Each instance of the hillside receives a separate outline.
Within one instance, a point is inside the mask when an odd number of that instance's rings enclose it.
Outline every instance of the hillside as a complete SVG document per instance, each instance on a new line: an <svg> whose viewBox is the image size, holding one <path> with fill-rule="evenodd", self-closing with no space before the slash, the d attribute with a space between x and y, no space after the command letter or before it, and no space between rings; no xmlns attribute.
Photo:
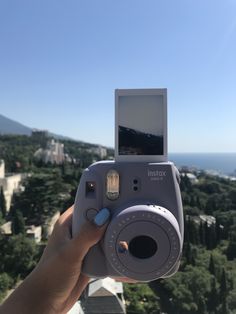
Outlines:
<svg viewBox="0 0 236 314"><path fill-rule="evenodd" d="M163 155L163 136L159 135L159 136L147 133L142 132L129 128L123 126L119 126L119 151L120 155Z"/></svg>
<svg viewBox="0 0 236 314"><path fill-rule="evenodd" d="M147 284L125 284L125 294L127 314L219 314L236 314L236 193L236 182L215 176L208 175L204 172L197 171L193 173L197 180L192 182L187 175L181 172L181 190L184 208L185 228L184 247L179 271L171 278L157 280ZM33 158L33 154L40 144L36 137L22 136L0 136L0 159L4 159L7 172L23 172L32 174L24 182L24 189L21 194L15 194L10 214L6 215L3 209L0 210L0 225L10 219L14 222L14 236L6 238L0 234L0 301L17 280L25 278L38 260L44 243L37 245L25 237L25 225L39 224L45 228L45 224L48 218L58 210L63 211L73 204L77 188L82 172L96 157L91 151L89 144L70 141L64 141L64 151L79 162L73 163L66 163L61 166L46 164L37 161ZM0 194L0 209L3 198Z"/></svg>
<svg viewBox="0 0 236 314"><path fill-rule="evenodd" d="M0 134L10 134L27 135L31 135L32 131L32 129L18 122L8 118L0 114Z"/></svg>
<svg viewBox="0 0 236 314"><path fill-rule="evenodd" d="M0 135L25 135L30 136L32 133L33 129L18 122L8 118L0 114ZM62 140L74 140L69 137L57 134L50 132L48 132L48 135L57 139Z"/></svg>

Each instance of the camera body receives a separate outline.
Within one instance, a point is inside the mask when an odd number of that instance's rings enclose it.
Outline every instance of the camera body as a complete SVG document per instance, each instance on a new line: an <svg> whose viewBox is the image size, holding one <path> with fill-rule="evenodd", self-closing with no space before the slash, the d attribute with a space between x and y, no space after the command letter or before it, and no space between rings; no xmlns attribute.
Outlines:
<svg viewBox="0 0 236 314"><path fill-rule="evenodd" d="M181 198L179 187L179 177L178 172L173 163L131 163L107 161L101 161L90 166L82 175L76 198L73 222L73 232L78 231L87 219L91 219L100 209L105 207L110 209L112 218L104 237L100 242L90 249L84 261L83 272L92 277L125 277L140 281L148 281L169 276L177 272L183 241L183 216ZM119 175L119 195L116 200L108 199L109 173ZM119 245L121 241L128 242L130 249L122 253ZM92 190L88 189L92 184Z"/></svg>
<svg viewBox="0 0 236 314"><path fill-rule="evenodd" d="M150 133L150 127L146 130L144 125L141 131L126 125L128 112L127 110L124 121L120 123L124 114L116 120L116 161L101 161L93 164L83 171L76 197L73 216L72 235L76 235L87 220L92 220L101 209L108 208L111 214L111 219L102 240L91 248L85 258L81 271L91 277L101 278L109 276L115 278L126 278L142 282L146 282L173 275L178 269L183 243L183 214L178 171L172 162L167 162L166 145L166 119L166 90L157 90L117 90L116 95L116 103L119 102L119 95L132 98L124 99L125 107L131 103L132 111L134 105L138 105L141 96L163 96L162 101L158 98L146 98L145 104L151 103L150 108L158 107L162 115L159 119L162 123L161 131L155 132L152 127ZM137 110L137 121L144 111ZM157 149L155 142L159 145ZM132 115L132 119L136 118Z"/></svg>

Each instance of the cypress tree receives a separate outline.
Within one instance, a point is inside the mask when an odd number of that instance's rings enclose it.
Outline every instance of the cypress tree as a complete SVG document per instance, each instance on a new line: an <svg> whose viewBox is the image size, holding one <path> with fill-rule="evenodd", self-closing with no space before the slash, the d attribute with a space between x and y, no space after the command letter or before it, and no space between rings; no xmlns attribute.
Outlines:
<svg viewBox="0 0 236 314"><path fill-rule="evenodd" d="M199 236L200 242L204 247L206 244L206 237L205 226L203 224L202 219L200 222L199 232Z"/></svg>
<svg viewBox="0 0 236 314"><path fill-rule="evenodd" d="M230 239L229 242L228 246L226 250L226 253L228 260L233 260L236 256L236 240Z"/></svg>
<svg viewBox="0 0 236 314"><path fill-rule="evenodd" d="M216 231L216 242L219 243L222 237L222 233L221 228L219 221L219 220L216 216L216 223L215 227Z"/></svg>
<svg viewBox="0 0 236 314"><path fill-rule="evenodd" d="M222 303L221 307L218 313L223 314L228 314L229 312L228 306L225 298Z"/></svg>
<svg viewBox="0 0 236 314"><path fill-rule="evenodd" d="M197 194L196 201L196 205L198 208L200 210L202 206L201 207L201 202L199 197Z"/></svg>
<svg viewBox="0 0 236 314"><path fill-rule="evenodd" d="M190 200L190 206L194 207L196 204L195 200L194 195L191 195Z"/></svg>
<svg viewBox="0 0 236 314"><path fill-rule="evenodd" d="M209 238L209 228L207 222L204 223L204 228L205 242L207 249L209 248L210 239Z"/></svg>
<svg viewBox="0 0 236 314"><path fill-rule="evenodd" d="M190 264L191 262L192 256L192 252L191 245L188 241L185 246L185 255L187 264Z"/></svg>
<svg viewBox="0 0 236 314"><path fill-rule="evenodd" d="M216 279L214 276L211 281L211 289L209 293L208 298L207 306L209 313L216 313L216 312L218 305L218 294L216 286Z"/></svg>
<svg viewBox="0 0 236 314"><path fill-rule="evenodd" d="M225 269L223 266L221 277L220 284L220 292L221 298L225 299L227 294L227 281Z"/></svg>
<svg viewBox="0 0 236 314"><path fill-rule="evenodd" d="M209 266L208 268L210 273L215 276L216 275L215 266L213 255L211 253L210 257Z"/></svg>
<svg viewBox="0 0 236 314"><path fill-rule="evenodd" d="M22 211L16 210L15 209L14 214L12 218L12 232L15 234L25 234L25 225L24 218L21 212Z"/></svg>
<svg viewBox="0 0 236 314"><path fill-rule="evenodd" d="M205 224L206 246L208 250L214 249L216 246L216 237L215 226L216 225L212 224L209 226L207 225L207 221Z"/></svg>
<svg viewBox="0 0 236 314"><path fill-rule="evenodd" d="M1 186L0 197L0 208L2 215L3 218L5 218L7 213L6 208L6 204L5 197L3 192L3 188Z"/></svg>
<svg viewBox="0 0 236 314"><path fill-rule="evenodd" d="M200 297L198 301L198 313L201 314L207 314L207 309L205 300L203 295L201 296Z"/></svg>
<svg viewBox="0 0 236 314"><path fill-rule="evenodd" d="M187 218L185 214L184 217L184 230L185 228L184 233L184 242L188 242L190 241L189 236L189 223L190 219L189 217Z"/></svg>
<svg viewBox="0 0 236 314"><path fill-rule="evenodd" d="M190 218L189 219L189 224L188 222L189 231L188 229L189 235L189 239L192 244L199 244L199 230L198 230L199 228L195 222Z"/></svg>
<svg viewBox="0 0 236 314"><path fill-rule="evenodd" d="M228 288L227 290L227 281L225 269L223 266L222 275L221 273L220 288L220 294L221 306L220 313L225 314L229 313L228 312L227 301Z"/></svg>

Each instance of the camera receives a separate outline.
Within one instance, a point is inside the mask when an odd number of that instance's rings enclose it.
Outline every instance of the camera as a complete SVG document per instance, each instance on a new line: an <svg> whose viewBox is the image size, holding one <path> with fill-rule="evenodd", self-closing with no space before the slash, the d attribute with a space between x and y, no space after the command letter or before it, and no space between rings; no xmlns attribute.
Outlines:
<svg viewBox="0 0 236 314"><path fill-rule="evenodd" d="M168 162L167 149L167 89L117 89L115 93L115 161L101 161L93 164L83 171L76 197L73 215L72 236L76 235L87 220L92 220L101 209L106 208L111 212L111 218L102 240L90 249L85 258L82 268L82 272L93 278L102 278L108 276L114 278L126 278L142 282L146 282L171 276L178 270L183 243L183 211L179 183L180 179L178 171L172 162Z"/></svg>

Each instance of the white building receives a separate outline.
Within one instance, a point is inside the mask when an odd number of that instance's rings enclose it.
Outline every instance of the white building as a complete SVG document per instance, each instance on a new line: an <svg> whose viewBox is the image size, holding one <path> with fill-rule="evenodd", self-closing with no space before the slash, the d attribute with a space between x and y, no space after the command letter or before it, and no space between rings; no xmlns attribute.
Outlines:
<svg viewBox="0 0 236 314"><path fill-rule="evenodd" d="M211 226L212 224L215 225L216 223L216 218L214 216L206 215L200 215L200 217L199 215L200 219L203 223L207 223L208 226Z"/></svg>
<svg viewBox="0 0 236 314"><path fill-rule="evenodd" d="M47 143L47 148L45 149L40 148L35 152L34 156L39 159L43 160L43 162L47 163L58 164L62 164L65 160L66 157L64 153L64 144L57 142L53 139Z"/></svg>
<svg viewBox="0 0 236 314"><path fill-rule="evenodd" d="M100 145L98 146L96 146L89 149L88 152L90 152L97 155L102 159L106 158L107 156L107 149L104 147Z"/></svg>
<svg viewBox="0 0 236 314"><path fill-rule="evenodd" d="M66 313L68 314L85 314L82 308L81 303L80 301L77 301L74 305L69 312Z"/></svg>
<svg viewBox="0 0 236 314"><path fill-rule="evenodd" d="M5 171L5 164L3 160L0 160L0 188L2 187L5 198L6 204L6 210L9 211L11 203L11 200L14 192L16 192L20 190L20 183L22 179L22 174L6 174Z"/></svg>
<svg viewBox="0 0 236 314"><path fill-rule="evenodd" d="M108 278L93 280L89 283L85 293L85 298L81 300L81 301L85 314L89 313L90 314L125 314L126 312L125 307L125 303L123 295L123 284L114 280L114 279L107 277Z"/></svg>
<svg viewBox="0 0 236 314"><path fill-rule="evenodd" d="M196 176L197 175L192 174L194 173L189 172L185 172L180 174L182 175L180 176L187 176L191 183L193 184L197 184L199 181Z"/></svg>
<svg viewBox="0 0 236 314"><path fill-rule="evenodd" d="M26 236L31 239L33 239L36 243L40 243L42 236L42 226L38 226L32 225L30 226L26 226L25 228ZM4 224L0 226L0 233L7 236L11 236L12 234L12 221L9 221Z"/></svg>
<svg viewBox="0 0 236 314"><path fill-rule="evenodd" d="M206 215L192 216L186 215L186 219L188 220L189 219L193 220L196 224L200 225L201 221L203 223L207 223L207 225L208 227L212 225L215 225L216 223L216 218L214 216ZM224 226L220 225L221 228L224 228L222 227Z"/></svg>
<svg viewBox="0 0 236 314"><path fill-rule="evenodd" d="M9 221L0 226L0 233L6 235L12 235L12 223L13 222Z"/></svg>
<svg viewBox="0 0 236 314"><path fill-rule="evenodd" d="M58 210L52 217L48 218L44 225L45 229L45 235L43 235L47 238L50 238L48 237L52 234L54 227L55 223L56 223L60 216L60 212Z"/></svg>
<svg viewBox="0 0 236 314"><path fill-rule="evenodd" d="M42 238L42 226L38 226L32 225L31 226L27 226L26 229L26 236L31 239L35 240L36 243L40 243L40 242Z"/></svg>
<svg viewBox="0 0 236 314"><path fill-rule="evenodd" d="M6 178L5 177L5 164L3 160L0 160L0 179Z"/></svg>

